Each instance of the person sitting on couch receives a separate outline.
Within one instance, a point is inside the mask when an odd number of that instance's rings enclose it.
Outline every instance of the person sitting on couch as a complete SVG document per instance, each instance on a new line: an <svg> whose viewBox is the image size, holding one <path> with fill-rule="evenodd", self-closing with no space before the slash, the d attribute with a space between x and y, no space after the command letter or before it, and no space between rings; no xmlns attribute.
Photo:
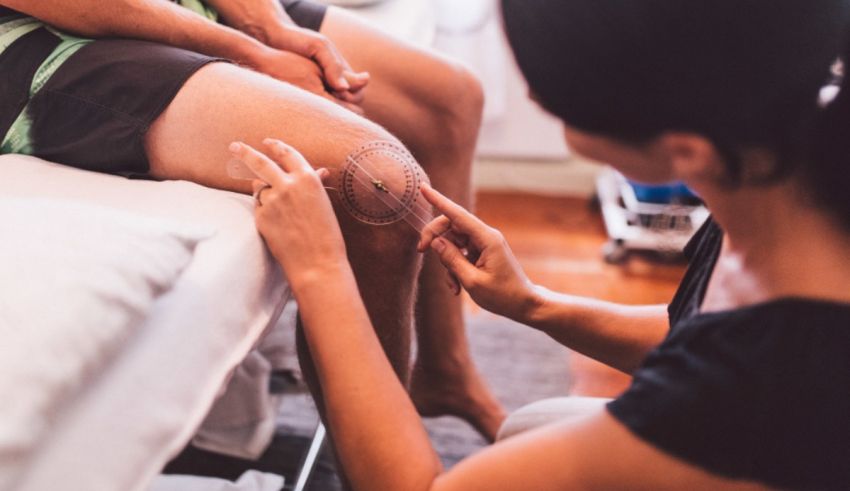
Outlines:
<svg viewBox="0 0 850 491"><path fill-rule="evenodd" d="M484 101L480 83L466 68L440 55L389 37L340 9L300 0L181 0L181 5L165 0L0 0L0 152L29 154L82 169L119 174L137 174L159 179L184 179L215 188L251 193L249 182L231 178L226 171L227 144L236 139L255 144L270 136L287 139L314 163L337 172L351 152L372 141L407 144L436 187L463 204L470 204L470 169ZM491 441L505 415L472 364L465 336L460 299L445 287L446 276L436 257L426 257L421 271L416 247L417 235L402 222L381 227L365 225L343 211L339 215L353 267L376 330L403 383L412 385L412 394L423 416L458 415L471 423ZM419 357L411 378L409 359L417 277L419 296L416 311Z"/></svg>
<svg viewBox="0 0 850 491"><path fill-rule="evenodd" d="M435 250L477 303L488 309L534 327L566 345L633 375L631 386L617 399L585 405L582 418L550 418L550 424L509 436L444 472L413 406L389 367L361 302L321 178L293 148L275 140L266 143L263 154L238 141L231 149L255 168L261 193L255 212L259 229L290 278L303 317L307 340L320 374L332 436L344 473L358 491L659 490L847 489L850 482L850 209L850 77L845 77L835 98L836 59L850 60L850 4L843 0L804 2L797 0L502 0L505 25L514 53L537 101L564 121L566 139L573 150L613 165L627 176L641 182L683 181L704 199L713 215L686 249L691 265L669 307L618 305L551 292L530 284L501 234L446 197L426 186L422 191L441 213L422 233L420 250Z"/></svg>

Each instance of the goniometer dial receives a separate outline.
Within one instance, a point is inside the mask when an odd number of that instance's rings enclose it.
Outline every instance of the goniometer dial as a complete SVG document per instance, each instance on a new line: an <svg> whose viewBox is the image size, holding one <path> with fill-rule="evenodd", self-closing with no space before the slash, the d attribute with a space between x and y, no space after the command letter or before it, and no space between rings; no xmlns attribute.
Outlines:
<svg viewBox="0 0 850 491"><path fill-rule="evenodd" d="M381 141L366 144L348 157L340 175L339 188L342 204L350 214L360 221L375 225L384 225L394 223L401 220L421 207L420 187L425 178L419 165L406 149L394 143Z"/></svg>

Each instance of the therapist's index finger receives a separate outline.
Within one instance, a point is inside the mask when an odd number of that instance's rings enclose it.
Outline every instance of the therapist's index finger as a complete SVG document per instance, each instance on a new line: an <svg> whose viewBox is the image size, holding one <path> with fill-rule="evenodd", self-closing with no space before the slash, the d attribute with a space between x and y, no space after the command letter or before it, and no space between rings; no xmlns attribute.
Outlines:
<svg viewBox="0 0 850 491"><path fill-rule="evenodd" d="M443 215L434 219L425 226L420 233L420 239L417 248L421 253L427 250L433 240L449 231L451 228L451 220Z"/></svg>
<svg viewBox="0 0 850 491"><path fill-rule="evenodd" d="M441 213L445 215L453 224L455 229L471 236L480 235L479 232L483 232L487 226L479 219L463 207L455 203L428 185L423 184L421 189L424 197L430 203Z"/></svg>
<svg viewBox="0 0 850 491"><path fill-rule="evenodd" d="M312 168L302 154L293 147L277 139L267 138L263 142L269 151L269 156L279 164L286 171L291 173L306 172L311 172Z"/></svg>
<svg viewBox="0 0 850 491"><path fill-rule="evenodd" d="M276 163L260 152L248 145L241 142L234 142L228 147L232 154L243 162L256 174L259 179L264 181L269 184L273 185L281 183L285 178L285 173Z"/></svg>

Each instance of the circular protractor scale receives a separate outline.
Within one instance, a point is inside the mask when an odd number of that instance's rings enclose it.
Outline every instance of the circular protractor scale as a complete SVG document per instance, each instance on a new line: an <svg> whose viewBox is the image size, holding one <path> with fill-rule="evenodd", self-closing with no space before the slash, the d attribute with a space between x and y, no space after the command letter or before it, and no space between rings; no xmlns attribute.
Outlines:
<svg viewBox="0 0 850 491"><path fill-rule="evenodd" d="M340 183L339 187L342 203L348 212L358 220L373 225L384 225L398 222L414 209L420 194L420 187L423 181L423 174L415 159L404 148L389 142L375 142L364 145L349 157L340 174Z"/></svg>

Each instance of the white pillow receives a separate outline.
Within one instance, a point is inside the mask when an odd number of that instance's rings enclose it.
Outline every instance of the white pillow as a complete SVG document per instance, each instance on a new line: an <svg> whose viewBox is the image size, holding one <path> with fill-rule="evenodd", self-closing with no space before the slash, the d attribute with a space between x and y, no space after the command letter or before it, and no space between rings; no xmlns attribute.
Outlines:
<svg viewBox="0 0 850 491"><path fill-rule="evenodd" d="M157 297L169 290L191 259L195 247L207 234L200 230L179 230L175 224L102 207L41 199L3 197L0 204L0 489L12 488L17 475L61 415L62 407L99 374L132 338L135 328L141 324Z"/></svg>

